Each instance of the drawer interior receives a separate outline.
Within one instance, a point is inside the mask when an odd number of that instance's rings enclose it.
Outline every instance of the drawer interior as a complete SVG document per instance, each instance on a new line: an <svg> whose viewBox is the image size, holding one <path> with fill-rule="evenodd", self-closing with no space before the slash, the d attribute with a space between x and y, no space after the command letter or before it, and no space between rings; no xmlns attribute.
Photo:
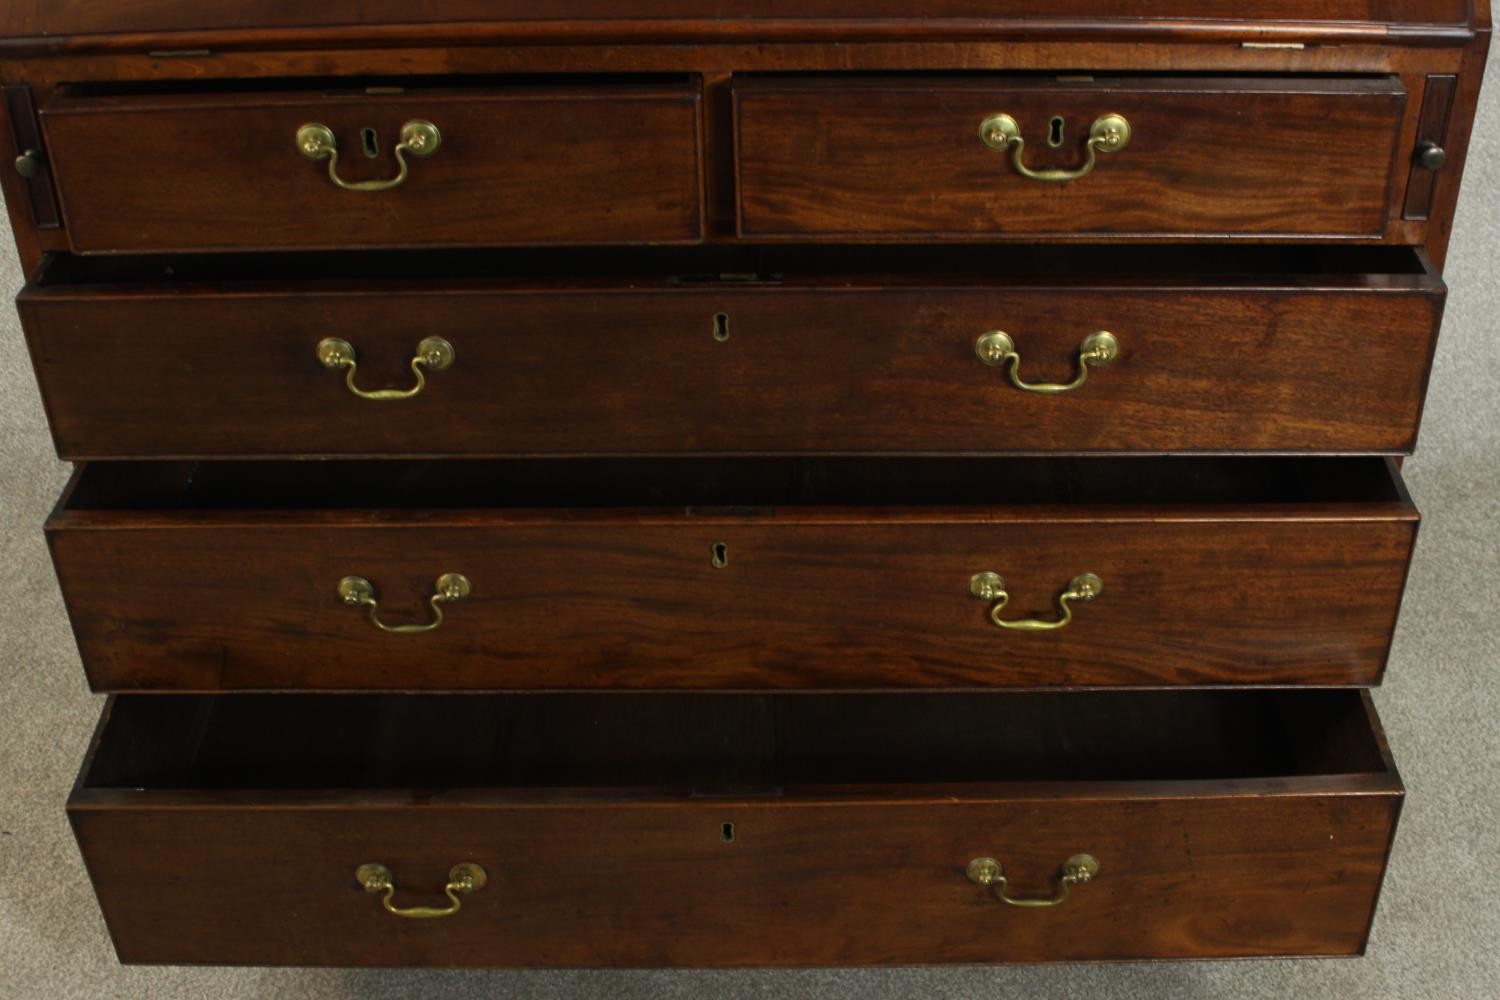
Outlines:
<svg viewBox="0 0 1500 1000"><path fill-rule="evenodd" d="M487 287L515 285L696 285L713 282L847 285L865 280L881 285L956 286L1007 282L1053 285L1139 283L1167 287L1174 285L1354 287L1374 282L1381 287L1441 283L1420 247L1401 246L1141 244L1123 252L1116 246L1041 244L955 247L744 245L634 248L627 255L607 249L469 250L263 253L88 256L57 254L48 257L25 293L31 296L49 292L85 294L104 287L122 293L202 287L221 292L287 286L336 291L340 282L377 282L382 289L481 282Z"/></svg>
<svg viewBox="0 0 1500 1000"><path fill-rule="evenodd" d="M663 508L705 513L732 513L741 508L1050 505L1287 505L1362 503L1410 507L1394 465L1380 457L925 458L810 457L806 458L512 460L90 463L82 467L59 513L104 512L401 508Z"/></svg>
<svg viewBox="0 0 1500 1000"><path fill-rule="evenodd" d="M264 696L119 696L113 700L79 789L155 789L226 791L240 789L654 789L668 796L790 794L799 786L1252 779L1387 773L1392 770L1368 700L1357 691L1228 691L814 696L810 695Z"/></svg>

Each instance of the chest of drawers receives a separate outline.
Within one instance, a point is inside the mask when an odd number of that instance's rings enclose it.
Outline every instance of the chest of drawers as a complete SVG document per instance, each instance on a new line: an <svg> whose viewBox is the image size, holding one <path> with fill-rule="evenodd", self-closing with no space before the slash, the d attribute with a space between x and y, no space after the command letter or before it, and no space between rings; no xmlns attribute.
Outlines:
<svg viewBox="0 0 1500 1000"><path fill-rule="evenodd" d="M1367 690L1381 681L1419 522L1398 467L1414 446L1444 302L1443 262L1489 35L1489 8L1462 0L1283 0L1260 4L1057 0L1044 15L1012 0L556 3L331 1L321 4L62 1L0 9L2 188L29 279L17 302L59 454L79 466L45 529L90 686L111 695L67 809L122 962L461 967L838 965L1358 954L1367 937L1404 791Z"/></svg>

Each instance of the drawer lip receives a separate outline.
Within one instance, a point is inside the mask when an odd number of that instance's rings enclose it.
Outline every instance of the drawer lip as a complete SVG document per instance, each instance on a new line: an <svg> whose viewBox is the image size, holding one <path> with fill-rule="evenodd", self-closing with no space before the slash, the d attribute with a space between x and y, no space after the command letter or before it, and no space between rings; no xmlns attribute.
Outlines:
<svg viewBox="0 0 1500 1000"><path fill-rule="evenodd" d="M1340 241L1375 243L1383 240L1389 226L1392 187L1405 179L1397 153L1407 92L1398 75L1377 76L1195 77L1099 77L1087 82L1029 80L854 76L847 81L825 78L790 79L773 76L736 79L731 89L734 137L735 232L748 243L777 240L903 242L920 239L959 243L987 240L1083 240L1127 243L1154 240L1201 242L1248 240L1275 242ZM877 161L867 157L855 164L818 163L819 171L811 180L789 189L747 176L747 165L756 155L759 173L785 177L807 172L808 162L773 146L768 154L747 153L745 105L757 97L856 98L861 95L972 96L993 93L1081 95L1112 85L1100 99L1124 112L1116 95L1207 97L1290 95L1354 100L1385 99L1395 102L1384 127L1385 145L1372 160L1384 169L1380 190L1318 218L1317 224L1273 225L1244 216L1225 215L1220 198L1195 193L1192 204L1174 199L1171 212L1155 204L1145 217L1156 224L1089 226L1027 223L1018 227L998 220L964 226L952 217L895 205L898 222L890 226L848 221L876 215L873 206L882 199L895 200L900 189L865 185L849 194L829 189L823 213L799 207L808 190L831 184L830 173L840 169L861 174L875 173ZM931 191L955 202L969 194L970 180L947 175L975 170L942 139L921 134L913 157L928 153L944 187ZM1041 205L1049 218L1066 219L1024 185L1014 207L1017 215ZM1140 179L1127 179L1124 196L1106 187L1100 194L1106 207L1121 202ZM1326 200L1301 191L1302 204L1293 218ZM1075 210L1098 213L1099 207L1080 194ZM1371 189L1381 177L1373 174L1360 179ZM1053 186L1061 200L1073 185ZM1380 132L1378 121L1366 124L1372 136ZM1265 178L1244 177L1240 184L1262 183ZM975 125L987 113L975 104ZM971 214L984 212L969 203Z"/></svg>
<svg viewBox="0 0 1500 1000"><path fill-rule="evenodd" d="M209 791L166 789L104 789L83 787L81 772L68 801L68 810L214 809L365 810L408 808L457 810L642 807L672 808L684 805L729 809L775 804L778 808L801 809L857 808L898 802L919 805L1049 802L1060 799L1079 800L1202 801L1240 798L1404 795L1405 785L1395 770L1385 773L1233 779L983 783L889 786L878 792L869 787L815 786L788 788L786 797L670 794L648 787L611 787L607 796L586 788L561 788L548 792L490 789L452 791L402 790L350 791L340 789ZM154 697L150 695L111 695L115 697Z"/></svg>
<svg viewBox="0 0 1500 1000"><path fill-rule="evenodd" d="M122 478L150 467L152 475L164 474L162 490L191 479L198 462L123 463L79 463L44 526L48 534L84 530L158 529L211 530L235 526L304 526L399 530L541 524L667 526L681 525L1030 524L1131 524L1219 522L1256 523L1300 521L1391 522L1420 523L1421 517L1394 459L1372 457L1272 457L1264 460L1292 470L1333 463L1372 472L1367 488L1390 492L1384 497L1350 495L1340 500L1214 501L1163 501L1065 502L1032 499L988 504L916 501L754 503L741 506L730 500L699 504L661 501L647 507L630 501L597 506L560 503L553 505L431 507L417 495L401 505L332 503L292 509L273 505L220 509L211 498L207 504L159 507L135 499L119 507L79 500L82 488L97 489L106 499ZM500 474L512 463L563 475L574 459L562 459L386 463L377 459L329 463L329 468L376 471L471 465ZM966 477L988 466L999 472L1008 463L1027 463L1033 468L1082 469L1108 459L1072 458L969 459L945 457L918 460L914 470L955 465ZM1157 456L1150 458L1119 458L1121 467L1140 460L1142 472L1191 474L1247 459ZM285 471L296 462L215 462L205 471L229 476L216 489L228 489L233 476ZM857 458L846 464L828 455L819 460L790 459L764 468L821 468L830 459L854 473L869 472L902 459ZM661 465L680 481L738 459L672 458ZM607 475L631 460L611 458L589 469L590 475ZM442 468L426 488L441 490Z"/></svg>
<svg viewBox="0 0 1500 1000"><path fill-rule="evenodd" d="M975 74L971 76L914 76L866 74L833 77L765 75L737 76L733 85L736 94L861 91L878 92L974 92L1035 90L1050 93L1091 93L1103 86L1118 85L1134 92L1212 94L1274 93L1334 95L1362 94L1404 97L1407 92L1398 75L1373 73L1333 74L1291 74L1268 76L1149 75L1093 74L1087 82L1053 77L1034 78Z"/></svg>
<svg viewBox="0 0 1500 1000"><path fill-rule="evenodd" d="M575 291L618 296L648 295L683 296L716 292L761 296L804 291L833 295L877 294L913 291L968 292L1094 288L1105 291L1232 293L1279 292L1447 295L1448 285L1422 246L1332 248L1326 264L1304 263L1301 270L1287 270L1276 258L1295 247L1210 245L1200 249L1211 259L1217 251L1226 263L1209 273L1173 272L1170 265L1132 271L1134 255L1172 254L1178 245L999 244L908 248L879 244L811 248L795 244L635 251L631 259L647 262L637 269L608 269L609 260L583 259L571 250L417 251L376 250L328 254L313 252L186 255L70 255L49 252L16 297L22 306L79 300L150 301L205 297L230 300L275 296L386 297L401 295L545 295ZM819 268L817 252L863 256L858 270ZM505 265L541 257L549 261L550 271L518 275ZM1044 272L1015 270L1028 255L1055 256ZM501 262L493 271L452 277L452 273L498 257ZM187 279L155 280L149 275L163 267L196 275ZM1350 258L1348 267L1336 267L1340 257L1377 251L1389 260ZM376 265L368 278L346 274L363 262ZM337 278L306 277L331 264ZM694 273L735 275L729 279L693 278ZM259 278L265 269L278 268L285 277ZM1115 256L1121 264L1116 272L1104 266ZM1069 262L1087 254L1076 269Z"/></svg>
<svg viewBox="0 0 1500 1000"><path fill-rule="evenodd" d="M921 525L975 524L1146 525L1152 524L1330 522L1353 523L1419 523L1422 517L1414 505L1400 501L1292 506L1164 508L1132 515L1113 514L1110 508L1089 508L1082 505L1012 509L997 517L992 508L933 509L915 515L905 508L830 508L777 513L774 524L787 526L808 525L852 526L883 523ZM346 512L210 512L200 515L163 512L132 513L57 511L47 520L46 533L170 529L215 531L227 528L299 527L400 530L516 526L559 523L559 510L548 508L508 511L502 516L487 508L447 511L437 516L424 516L419 525L410 522L410 508L388 507ZM622 525L671 526L688 523L704 527L766 525L769 519L759 514L694 514L687 523L682 514L663 514L652 508L621 508L606 514L567 516L565 524L583 527Z"/></svg>
<svg viewBox="0 0 1500 1000"><path fill-rule="evenodd" d="M556 83L508 82L502 78L493 84L433 85L404 87L389 94L370 94L360 89L330 88L231 90L187 90L92 93L88 85L66 84L60 86L39 112L44 118L103 114L108 115L188 109L227 110L282 106L361 107L383 98L430 99L438 103L461 103L481 99L487 102L574 100L618 102L651 101L675 101L696 106L701 96L686 74L679 80L637 80L626 77L595 82Z"/></svg>

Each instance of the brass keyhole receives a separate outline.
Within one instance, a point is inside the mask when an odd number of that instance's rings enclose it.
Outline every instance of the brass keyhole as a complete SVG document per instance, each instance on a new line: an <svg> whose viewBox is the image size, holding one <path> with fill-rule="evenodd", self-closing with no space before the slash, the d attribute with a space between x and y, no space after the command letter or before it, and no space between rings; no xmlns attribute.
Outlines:
<svg viewBox="0 0 1500 1000"><path fill-rule="evenodd" d="M727 544L720 542L713 544L711 548L711 563L713 567L721 569L727 567L729 561Z"/></svg>
<svg viewBox="0 0 1500 1000"><path fill-rule="evenodd" d="M733 843L735 838L735 825L731 822L724 822L721 827L721 839L724 844Z"/></svg>
<svg viewBox="0 0 1500 1000"><path fill-rule="evenodd" d="M379 143L378 134L375 129L367 127L361 130L361 138L363 151L367 158L374 159L379 156Z"/></svg>
<svg viewBox="0 0 1500 1000"><path fill-rule="evenodd" d="M712 333L715 340L720 342L724 342L728 340L730 336L730 318L727 313L719 312L714 315Z"/></svg>
<svg viewBox="0 0 1500 1000"><path fill-rule="evenodd" d="M1050 147L1057 148L1063 144L1064 140L1064 119L1060 116L1055 116L1050 119L1047 142Z"/></svg>

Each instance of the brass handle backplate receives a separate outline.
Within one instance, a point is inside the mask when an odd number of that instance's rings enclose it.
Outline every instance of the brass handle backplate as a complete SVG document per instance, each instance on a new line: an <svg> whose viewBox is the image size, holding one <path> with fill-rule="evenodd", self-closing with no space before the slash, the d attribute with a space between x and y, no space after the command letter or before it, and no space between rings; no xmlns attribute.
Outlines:
<svg viewBox="0 0 1500 1000"><path fill-rule="evenodd" d="M348 341L338 338L325 338L317 344L316 353L321 365L331 370L344 370L346 374L345 382L349 391L360 399L375 401L390 401L411 399L421 394L427 386L424 370L445 371L456 361L456 352L452 344L442 337L433 336L424 339L418 344L416 352L409 365L416 379L415 385L409 390L390 389L369 391L360 389L355 382L358 365L355 348Z"/></svg>
<svg viewBox="0 0 1500 1000"><path fill-rule="evenodd" d="M1000 575L992 572L984 572L972 576L969 585L970 595L976 599L993 602L989 612L990 621L1000 628L1016 631L1051 631L1061 629L1070 624L1073 618L1072 603L1089 603L1099 596L1103 588L1103 581L1094 573L1085 573L1074 576L1057 599L1060 612L1059 618L1052 621L1033 619L1007 620L1000 617L1010 598L1005 582Z"/></svg>
<svg viewBox="0 0 1500 1000"><path fill-rule="evenodd" d="M347 606L367 608L370 621L383 632L398 635L413 635L431 632L439 628L445 620L442 605L462 600L472 594L472 586L467 577L456 573L447 573L437 578L434 595L428 600L433 614L432 621L424 624L388 625L380 619L379 606L374 587L367 579L357 576L344 577L338 584L338 596Z"/></svg>
<svg viewBox="0 0 1500 1000"><path fill-rule="evenodd" d="M1095 169L1098 152L1111 153L1124 149L1131 139L1131 129L1127 120L1119 114L1104 114L1093 122L1085 147L1086 157L1084 164L1076 169L1047 169L1035 170L1026 166L1024 162L1025 141L1021 135L1019 123L1011 115L1002 113L985 118L979 128L979 136L984 145L996 151L1010 150L1012 166L1018 174L1029 179L1046 182L1064 182L1084 177Z"/></svg>
<svg viewBox="0 0 1500 1000"><path fill-rule="evenodd" d="M1051 897L1013 897L1008 894L1008 880L999 862L991 857L979 857L972 860L966 868L966 876L972 883L989 888L998 900L1009 905L1024 908L1039 908L1059 905L1068 900L1071 886L1087 884L1098 876L1100 865L1096 858L1088 854L1076 854L1063 863L1056 890Z"/></svg>
<svg viewBox="0 0 1500 1000"><path fill-rule="evenodd" d="M356 192L379 192L395 188L405 183L410 171L407 155L424 158L433 156L441 147L442 137L438 127L425 120L411 120L400 129L400 142L393 149L399 168L398 175L392 179L348 182L338 175L339 150L336 137L328 126L317 123L305 124L298 129L295 138L297 148L305 157L316 162L328 161L328 176L339 189Z"/></svg>
<svg viewBox="0 0 1500 1000"><path fill-rule="evenodd" d="M992 367L1006 367L1008 379L1014 387L1023 391L1040 394L1055 394L1073 391L1086 384L1090 366L1107 366L1119 356L1118 339L1109 331L1099 331L1086 336L1079 347L1077 375L1068 383L1027 383L1019 375L1020 356L1012 337L1003 331L995 330L982 335L975 341L975 354L985 364Z"/></svg>
<svg viewBox="0 0 1500 1000"><path fill-rule="evenodd" d="M383 893L382 905L388 912L403 918L425 919L445 917L458 913L462 905L459 896L481 891L487 883L487 873L479 864L464 862L453 866L443 891L452 903L447 907L397 907L392 900L396 889L394 877L388 867L379 863L369 863L359 866L356 872L356 880L369 893Z"/></svg>

